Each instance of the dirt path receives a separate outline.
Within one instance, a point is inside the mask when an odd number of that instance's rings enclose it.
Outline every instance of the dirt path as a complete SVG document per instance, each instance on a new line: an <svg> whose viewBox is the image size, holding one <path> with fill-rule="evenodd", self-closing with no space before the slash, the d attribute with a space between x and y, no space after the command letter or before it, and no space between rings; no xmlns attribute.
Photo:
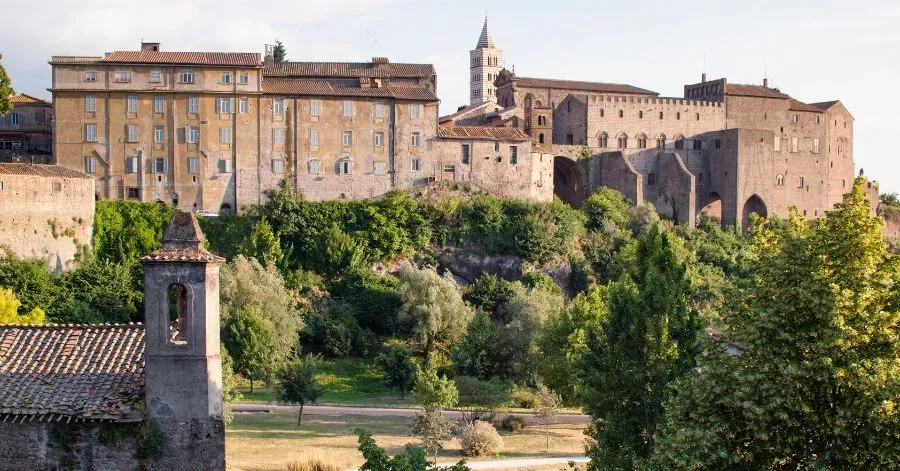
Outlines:
<svg viewBox="0 0 900 471"><path fill-rule="evenodd" d="M472 470L498 469L521 468L525 468L552 465L565 465L571 462L580 463L586 463L590 460L584 456L573 456L570 457L532 458L508 459L484 461L470 461L465 464ZM438 463L439 466L452 466L456 462L447 462L445 463Z"/></svg>
<svg viewBox="0 0 900 471"><path fill-rule="evenodd" d="M321 406L307 405L304 409L304 414L321 415L332 415L336 416L347 415L379 416L414 417L419 413L419 409L411 408L387 408L340 406ZM300 406L271 404L249 403L236 403L231 406L234 413L249 412L294 411L298 410ZM561 414L554 419L553 423L560 424L580 424L589 422L589 416L581 414ZM541 422L531 413L508 413L500 416L513 415L521 417L529 424ZM455 410L450 410L445 412L448 418L457 419L462 417L463 412Z"/></svg>

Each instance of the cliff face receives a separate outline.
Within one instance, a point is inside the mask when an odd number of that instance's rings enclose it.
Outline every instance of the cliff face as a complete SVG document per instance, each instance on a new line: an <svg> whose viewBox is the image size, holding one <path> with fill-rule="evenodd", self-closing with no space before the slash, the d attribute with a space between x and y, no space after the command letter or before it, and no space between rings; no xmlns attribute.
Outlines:
<svg viewBox="0 0 900 471"><path fill-rule="evenodd" d="M526 263L520 258L515 256L485 255L469 249L455 248L446 248L435 254L440 268L448 271L464 284L472 283L484 274L488 273L509 281L518 280L524 274L529 271ZM562 290L567 297L571 297L575 294L572 284L572 267L567 263L561 263L554 266L536 271L550 276Z"/></svg>

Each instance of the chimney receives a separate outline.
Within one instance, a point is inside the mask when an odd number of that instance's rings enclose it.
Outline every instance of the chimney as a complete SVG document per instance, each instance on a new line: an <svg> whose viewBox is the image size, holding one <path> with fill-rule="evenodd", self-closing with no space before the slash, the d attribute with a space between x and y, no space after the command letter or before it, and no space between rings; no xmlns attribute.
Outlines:
<svg viewBox="0 0 900 471"><path fill-rule="evenodd" d="M142 42L141 45L141 51L159 51L160 49L160 43L156 42Z"/></svg>
<svg viewBox="0 0 900 471"><path fill-rule="evenodd" d="M705 83L706 81L706 77L707 77L705 72L701 74L701 83Z"/></svg>
<svg viewBox="0 0 900 471"><path fill-rule="evenodd" d="M768 87L768 80L769 79L765 78L763 80L763 87Z"/></svg>
<svg viewBox="0 0 900 471"><path fill-rule="evenodd" d="M385 64L389 64L390 62L388 58L386 57L373 57L372 59L372 63L376 65Z"/></svg>
<svg viewBox="0 0 900 471"><path fill-rule="evenodd" d="M274 46L269 44L265 44L264 61L264 66L269 67L274 66Z"/></svg>

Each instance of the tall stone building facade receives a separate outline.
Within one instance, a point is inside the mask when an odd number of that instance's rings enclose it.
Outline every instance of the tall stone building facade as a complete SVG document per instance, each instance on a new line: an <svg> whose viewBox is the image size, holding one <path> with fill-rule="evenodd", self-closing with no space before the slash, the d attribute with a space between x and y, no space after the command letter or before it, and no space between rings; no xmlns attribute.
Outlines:
<svg viewBox="0 0 900 471"><path fill-rule="evenodd" d="M284 184L312 200L378 197L393 189L411 189L435 181L471 182L476 179L486 190L502 195L550 201L553 186L541 182L552 170L552 159L533 152L530 138L521 132L470 132L451 124L439 126L436 72L430 64L391 63L387 58L373 58L371 62L274 62L273 57L250 53L164 52L158 43L143 43L140 51L117 51L101 57L56 56L51 60L56 121L54 143L57 163L95 176L98 200L111 198L172 203L184 210L232 211L265 201L265 193ZM515 147L516 159L499 159L504 152L511 155ZM515 179L517 186L498 183ZM492 146L479 145L489 139Z"/></svg>
<svg viewBox="0 0 900 471"><path fill-rule="evenodd" d="M13 109L5 115L0 117L0 162L18 162L42 164L46 164L51 161L52 141L52 125L53 119L52 104L40 98L25 94L19 94L9 97L9 101L13 105Z"/></svg>
<svg viewBox="0 0 900 471"><path fill-rule="evenodd" d="M484 24L475 49L470 51L470 105L475 105L486 102L497 103L494 81L503 67L503 52L495 46L493 38L488 28L488 21L486 16Z"/></svg>

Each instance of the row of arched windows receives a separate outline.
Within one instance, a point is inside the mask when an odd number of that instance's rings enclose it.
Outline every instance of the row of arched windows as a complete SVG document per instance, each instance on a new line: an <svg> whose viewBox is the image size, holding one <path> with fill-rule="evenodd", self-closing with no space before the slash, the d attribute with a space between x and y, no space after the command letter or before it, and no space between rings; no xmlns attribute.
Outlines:
<svg viewBox="0 0 900 471"><path fill-rule="evenodd" d="M628 147L628 142L629 136L625 133L619 133L616 138L616 142L617 148L623 149ZM644 149L648 147L648 138L646 134L640 132L636 137L637 148ZM674 148L678 150L685 150L685 139L683 135L679 134L675 136ZM656 148L663 149L666 147L667 141L665 134L658 134L655 139ZM602 132L598 136L598 146L604 148L608 147L609 141L608 133ZM699 150L703 149L703 139L693 139L691 148L694 150ZM720 146L720 142L717 138L716 143L717 150Z"/></svg>

